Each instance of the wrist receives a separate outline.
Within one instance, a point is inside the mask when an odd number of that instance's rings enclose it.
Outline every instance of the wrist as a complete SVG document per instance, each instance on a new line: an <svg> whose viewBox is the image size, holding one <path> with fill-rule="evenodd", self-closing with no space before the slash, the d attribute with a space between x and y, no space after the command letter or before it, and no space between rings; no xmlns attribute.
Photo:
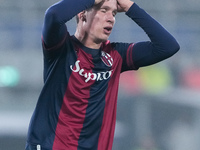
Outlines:
<svg viewBox="0 0 200 150"><path fill-rule="evenodd" d="M126 13L134 3L133 1L127 1L125 5L126 7L124 9Z"/></svg>

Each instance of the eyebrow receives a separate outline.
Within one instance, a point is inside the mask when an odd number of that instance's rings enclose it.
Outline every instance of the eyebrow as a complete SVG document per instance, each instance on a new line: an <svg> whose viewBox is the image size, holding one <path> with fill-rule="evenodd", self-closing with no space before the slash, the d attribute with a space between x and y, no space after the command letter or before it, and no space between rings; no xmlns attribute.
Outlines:
<svg viewBox="0 0 200 150"><path fill-rule="evenodd" d="M112 7L107 6L104 6L100 7L100 9L112 10ZM113 12L117 13L117 9L114 9Z"/></svg>

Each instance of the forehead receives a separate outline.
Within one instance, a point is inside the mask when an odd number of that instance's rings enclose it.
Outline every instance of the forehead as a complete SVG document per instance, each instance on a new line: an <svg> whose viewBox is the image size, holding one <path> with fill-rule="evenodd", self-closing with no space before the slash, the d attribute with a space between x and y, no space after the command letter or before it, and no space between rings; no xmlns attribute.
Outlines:
<svg viewBox="0 0 200 150"><path fill-rule="evenodd" d="M117 0L105 0L105 1L97 6L97 10L98 9L106 7L114 10L117 10Z"/></svg>
<svg viewBox="0 0 200 150"><path fill-rule="evenodd" d="M105 0L103 3L103 5L107 5L116 6L117 8L117 0Z"/></svg>

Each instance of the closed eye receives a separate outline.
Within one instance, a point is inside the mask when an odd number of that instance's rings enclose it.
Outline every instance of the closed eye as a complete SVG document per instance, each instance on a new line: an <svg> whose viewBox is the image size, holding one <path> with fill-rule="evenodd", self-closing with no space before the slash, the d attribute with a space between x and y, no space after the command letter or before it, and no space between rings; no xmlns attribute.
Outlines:
<svg viewBox="0 0 200 150"><path fill-rule="evenodd" d="M101 12L106 13L107 10L104 8L103 9L102 7Z"/></svg>
<svg viewBox="0 0 200 150"><path fill-rule="evenodd" d="M100 11L103 13L106 13L108 10L104 8L103 7ZM112 14L115 18L115 15L116 17L117 11L113 11Z"/></svg>

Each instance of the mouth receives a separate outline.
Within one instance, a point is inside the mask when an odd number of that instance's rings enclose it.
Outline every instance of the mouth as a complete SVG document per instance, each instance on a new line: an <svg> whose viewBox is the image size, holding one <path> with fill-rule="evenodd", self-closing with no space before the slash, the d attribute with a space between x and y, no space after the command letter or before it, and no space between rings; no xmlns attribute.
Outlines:
<svg viewBox="0 0 200 150"><path fill-rule="evenodd" d="M110 34L112 30L112 27L104 27L104 30L105 34Z"/></svg>

